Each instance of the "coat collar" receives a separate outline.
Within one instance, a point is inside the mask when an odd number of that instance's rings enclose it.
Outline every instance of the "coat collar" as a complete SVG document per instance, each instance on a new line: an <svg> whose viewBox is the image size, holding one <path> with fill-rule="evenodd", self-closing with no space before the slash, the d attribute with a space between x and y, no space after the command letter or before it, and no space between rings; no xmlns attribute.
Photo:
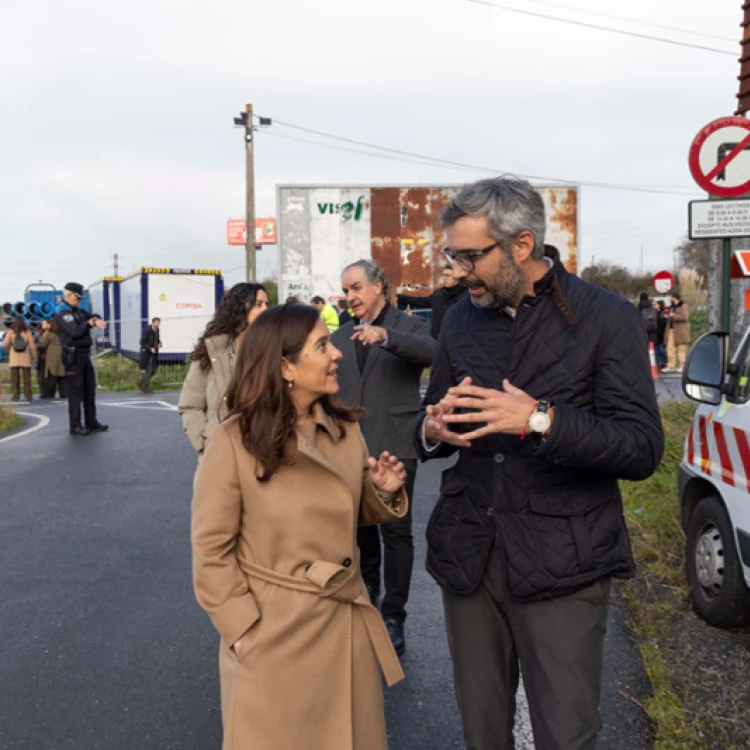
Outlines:
<svg viewBox="0 0 750 750"><path fill-rule="evenodd" d="M299 429L296 434L296 442L297 452L301 455L303 455L332 473L343 481L347 482L339 470L335 468L318 447L315 442L308 439ZM340 431L333 422L333 421L325 412L319 403L313 407L313 417L316 427L316 433L318 426L326 431L334 444L339 442L340 438Z"/></svg>

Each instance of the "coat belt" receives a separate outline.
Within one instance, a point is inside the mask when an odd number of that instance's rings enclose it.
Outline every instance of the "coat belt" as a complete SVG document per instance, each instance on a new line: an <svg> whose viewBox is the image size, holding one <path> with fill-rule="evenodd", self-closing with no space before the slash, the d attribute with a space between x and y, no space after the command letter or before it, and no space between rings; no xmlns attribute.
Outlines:
<svg viewBox="0 0 750 750"><path fill-rule="evenodd" d="M326 561L316 561L307 567L303 578L285 575L242 559L240 563L241 569L249 576L270 584L327 598L337 601L357 605L363 617L367 631L387 684L390 688L405 677L398 657L393 647L381 615L362 592L361 581L358 566L352 565L348 567Z"/></svg>

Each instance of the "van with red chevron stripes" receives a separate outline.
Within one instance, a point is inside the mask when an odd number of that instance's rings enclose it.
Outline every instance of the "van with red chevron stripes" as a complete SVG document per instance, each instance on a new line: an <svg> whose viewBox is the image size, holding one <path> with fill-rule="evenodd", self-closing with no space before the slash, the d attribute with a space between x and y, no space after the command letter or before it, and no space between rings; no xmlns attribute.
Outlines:
<svg viewBox="0 0 750 750"><path fill-rule="evenodd" d="M709 624L724 628L750 624L750 328L730 362L729 356L728 335L720 332L707 333L696 341L689 353L682 377L683 389L688 398L700 402L687 436L678 477L682 523L686 536L686 572L694 611Z"/></svg>

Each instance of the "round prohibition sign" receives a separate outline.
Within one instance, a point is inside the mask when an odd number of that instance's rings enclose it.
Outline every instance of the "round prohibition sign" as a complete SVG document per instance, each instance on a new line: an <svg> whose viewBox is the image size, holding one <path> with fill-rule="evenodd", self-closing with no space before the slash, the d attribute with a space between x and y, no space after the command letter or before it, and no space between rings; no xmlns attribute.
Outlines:
<svg viewBox="0 0 750 750"><path fill-rule="evenodd" d="M737 160L746 150L750 151L750 121L742 116L720 118L712 122L701 130L692 142L689 152L689 165L691 173L697 184L707 192L715 196L727 198L737 197L750 192L750 160Z"/></svg>

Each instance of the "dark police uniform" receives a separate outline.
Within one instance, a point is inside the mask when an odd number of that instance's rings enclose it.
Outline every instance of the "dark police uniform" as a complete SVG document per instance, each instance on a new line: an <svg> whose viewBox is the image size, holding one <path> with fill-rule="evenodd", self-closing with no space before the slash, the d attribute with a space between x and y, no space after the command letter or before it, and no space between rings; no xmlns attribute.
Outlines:
<svg viewBox="0 0 750 750"><path fill-rule="evenodd" d="M72 433L83 434L87 431L105 431L107 427L99 423L96 418L95 395L96 387L94 371L89 352L92 345L90 319L99 317L79 308L73 308L66 303L55 316L60 341L63 348L63 361L65 365L69 393L68 398L70 429ZM83 405L86 431L82 429L81 413L81 405ZM75 351L67 350L69 346Z"/></svg>

